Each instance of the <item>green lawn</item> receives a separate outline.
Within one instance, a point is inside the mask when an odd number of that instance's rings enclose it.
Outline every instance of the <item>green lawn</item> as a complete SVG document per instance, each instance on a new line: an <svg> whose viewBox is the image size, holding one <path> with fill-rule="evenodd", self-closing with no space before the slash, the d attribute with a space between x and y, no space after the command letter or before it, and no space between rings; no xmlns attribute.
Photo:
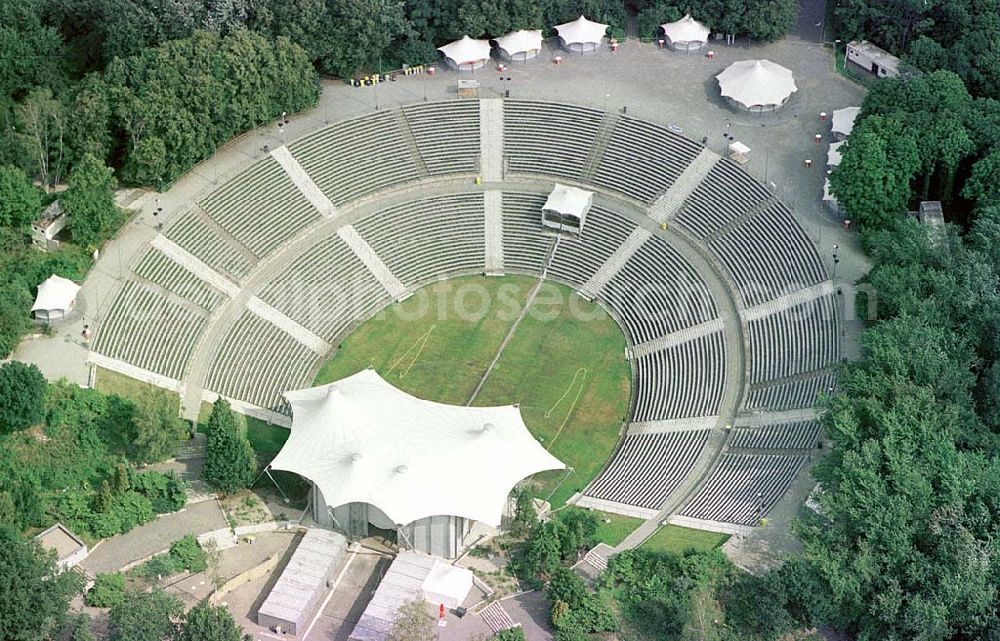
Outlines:
<svg viewBox="0 0 1000 641"><path fill-rule="evenodd" d="M114 394L137 401L141 401L145 395L149 394L168 398L180 409L180 396L174 392L138 380L117 372L98 367L95 378L94 388L105 393Z"/></svg>
<svg viewBox="0 0 1000 641"><path fill-rule="evenodd" d="M624 516L610 513L598 512L600 522L597 533L598 540L613 547L620 543L634 530L643 523L642 519ZM610 522L604 523L607 518Z"/></svg>
<svg viewBox="0 0 1000 641"><path fill-rule="evenodd" d="M688 549L692 548L698 551L706 551L721 546L728 540L730 535L693 529L672 525L667 525L660 528L640 546L641 548L681 553Z"/></svg>
<svg viewBox="0 0 1000 641"><path fill-rule="evenodd" d="M531 433L575 471L560 485L567 472L546 473L536 477L535 493L557 507L594 477L613 449L630 400L630 370L624 357L625 339L617 325L601 308L578 297L569 288L548 282L521 323L474 404L480 406L518 403ZM537 280L523 276L490 277L474 276L453 279L429 286L360 326L320 370L314 384L326 384L371 366L397 387L419 397L452 404L465 404L490 364ZM479 318L462 318L454 311L463 291L466 311L478 308L483 297L494 302Z"/></svg>

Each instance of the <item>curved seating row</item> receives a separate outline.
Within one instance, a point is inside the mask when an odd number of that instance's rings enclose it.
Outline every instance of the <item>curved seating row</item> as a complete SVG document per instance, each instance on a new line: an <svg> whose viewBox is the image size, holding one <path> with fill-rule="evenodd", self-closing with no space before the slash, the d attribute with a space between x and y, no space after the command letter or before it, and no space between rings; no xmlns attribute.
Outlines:
<svg viewBox="0 0 1000 641"><path fill-rule="evenodd" d="M513 172L556 176L576 180L580 179L604 117L603 113L594 109L572 105L507 99L504 103L504 154L508 161L509 170Z"/></svg>
<svg viewBox="0 0 1000 641"><path fill-rule="evenodd" d="M191 210L179 215L163 234L191 254L212 268L238 282L247 274L256 262L247 255L236 248L214 228ZM235 238L230 241L236 243Z"/></svg>
<svg viewBox="0 0 1000 641"><path fill-rule="evenodd" d="M837 377L832 370L824 370L808 375L802 375L795 380L791 380L774 384L764 384L750 388L744 407L749 410L769 410L776 411L800 408L809 408L815 406L821 394L827 394L833 391Z"/></svg>
<svg viewBox="0 0 1000 641"><path fill-rule="evenodd" d="M424 164L430 175L475 172L479 164L480 141L479 102L462 100L443 103L420 103L402 107L402 109Z"/></svg>
<svg viewBox="0 0 1000 641"><path fill-rule="evenodd" d="M126 281L115 297L96 334L93 348L96 352L172 379L181 379L198 337L204 328L207 318L203 313L168 299L160 292L133 281Z"/></svg>
<svg viewBox="0 0 1000 641"><path fill-rule="evenodd" d="M713 165L703 180L691 194L675 217L677 222L688 229L698 237L703 239L717 233L771 197L770 193L758 182L744 170L728 159L723 158Z"/></svg>
<svg viewBox="0 0 1000 641"><path fill-rule="evenodd" d="M588 489L587 495L599 499L650 509L658 509L666 499L685 478L702 451L709 435L710 430L686 430L661 433L627 435L607 468Z"/></svg>
<svg viewBox="0 0 1000 641"><path fill-rule="evenodd" d="M633 421L649 421L710 416L718 415L723 394L726 366L726 357L723 334L719 331L636 359L636 378L634 382L636 398Z"/></svg>
<svg viewBox="0 0 1000 641"><path fill-rule="evenodd" d="M731 448L758 449L808 449L816 446L821 432L821 425L817 420L774 424L751 427L741 427L736 429L729 444Z"/></svg>
<svg viewBox="0 0 1000 641"><path fill-rule="evenodd" d="M770 380L784 378L824 368L836 362L839 356L839 336L835 305L834 294L830 294L748 322L749 341L747 351L750 364L750 383L754 384Z"/></svg>
<svg viewBox="0 0 1000 641"><path fill-rule="evenodd" d="M753 526L757 524L783 496L807 460L806 456L771 454L737 454L723 453L718 465L706 481L702 484L694 498L682 511L682 515L691 518Z"/></svg>
<svg viewBox="0 0 1000 641"><path fill-rule="evenodd" d="M670 131L665 127L645 121L623 116L619 120L605 148L597 170L593 175L592 182L649 203L668 188L700 152L702 148L693 141Z"/></svg>
<svg viewBox="0 0 1000 641"><path fill-rule="evenodd" d="M539 194L504 191L503 198L502 224L503 228L503 252L506 271L535 274L541 273L549 253L555 240L552 236L542 235L542 229L540 211L546 200L546 196Z"/></svg>
<svg viewBox="0 0 1000 641"><path fill-rule="evenodd" d="M604 208L594 205L588 213L584 227L578 238L562 237L549 265L549 274L556 278L578 286L586 283L618 248L636 227L634 223L622 216Z"/></svg>
<svg viewBox="0 0 1000 641"><path fill-rule="evenodd" d="M133 270L136 275L167 290L209 312L215 309L223 299L224 295L176 261L172 259L155 248L150 248Z"/></svg>

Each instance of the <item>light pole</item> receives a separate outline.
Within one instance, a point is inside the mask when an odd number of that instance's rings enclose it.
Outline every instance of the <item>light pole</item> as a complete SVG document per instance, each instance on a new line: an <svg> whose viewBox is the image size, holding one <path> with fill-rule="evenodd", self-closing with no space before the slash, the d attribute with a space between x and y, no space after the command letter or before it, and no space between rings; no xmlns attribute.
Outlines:
<svg viewBox="0 0 1000 641"><path fill-rule="evenodd" d="M834 243L833 248L832 256L833 262L833 272L832 276L833 280L836 280L836 276L837 266L840 260L838 251L840 246Z"/></svg>

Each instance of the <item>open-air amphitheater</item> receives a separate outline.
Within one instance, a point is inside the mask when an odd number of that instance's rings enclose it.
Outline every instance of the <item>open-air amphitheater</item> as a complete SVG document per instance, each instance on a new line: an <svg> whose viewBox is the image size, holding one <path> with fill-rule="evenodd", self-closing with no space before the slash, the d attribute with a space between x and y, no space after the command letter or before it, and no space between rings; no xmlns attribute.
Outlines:
<svg viewBox="0 0 1000 641"><path fill-rule="evenodd" d="M669 128L619 113L568 104L508 99L454 100L397 106L332 124L276 149L175 216L137 257L99 320L91 357L96 364L178 391L188 414L222 394L240 411L283 425L290 421L280 393L310 385L321 363L355 327L387 305L436 280L467 274L525 274L559 281L600 302L622 327L633 374L630 420L604 469L574 500L580 505L643 518L666 514L674 524L730 532L758 524L804 469L822 440L813 405L833 384L840 336L836 290L813 243L789 209L742 167ZM555 181L594 191L594 204L580 238L559 238L542 232L539 211Z"/></svg>

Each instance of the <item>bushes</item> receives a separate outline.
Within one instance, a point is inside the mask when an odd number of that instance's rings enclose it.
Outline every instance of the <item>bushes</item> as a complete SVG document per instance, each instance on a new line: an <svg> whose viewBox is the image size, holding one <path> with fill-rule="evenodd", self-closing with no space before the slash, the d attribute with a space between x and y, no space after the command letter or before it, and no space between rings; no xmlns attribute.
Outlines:
<svg viewBox="0 0 1000 641"><path fill-rule="evenodd" d="M168 552L154 557L148 561L130 571L129 575L143 580L152 581L184 571L195 573L204 571L208 565L208 555L200 546L193 535L188 535L173 542Z"/></svg>
<svg viewBox="0 0 1000 641"><path fill-rule="evenodd" d="M94 584L85 595L85 602L88 606L109 608L119 604L124 600L126 593L126 584L124 575L118 572L99 574L95 579Z"/></svg>
<svg viewBox="0 0 1000 641"><path fill-rule="evenodd" d="M552 575L564 561L575 561L579 551L590 548L595 544L598 525L597 517L590 512L575 508L567 508L557 512L555 518L534 527L523 547L523 551L514 560L512 564L516 576L535 587L540 587L544 579Z"/></svg>
<svg viewBox="0 0 1000 641"><path fill-rule="evenodd" d="M148 471L140 474L136 473L133 468L128 468L129 477L128 482L131 488L143 495L150 500L153 510L159 514L174 512L185 506L187 498L186 491L186 483L171 470L164 474L154 471Z"/></svg>
<svg viewBox="0 0 1000 641"><path fill-rule="evenodd" d="M13 361L0 365L0 434L24 429L41 421L44 416L44 399L47 385L44 377L36 365Z"/></svg>

